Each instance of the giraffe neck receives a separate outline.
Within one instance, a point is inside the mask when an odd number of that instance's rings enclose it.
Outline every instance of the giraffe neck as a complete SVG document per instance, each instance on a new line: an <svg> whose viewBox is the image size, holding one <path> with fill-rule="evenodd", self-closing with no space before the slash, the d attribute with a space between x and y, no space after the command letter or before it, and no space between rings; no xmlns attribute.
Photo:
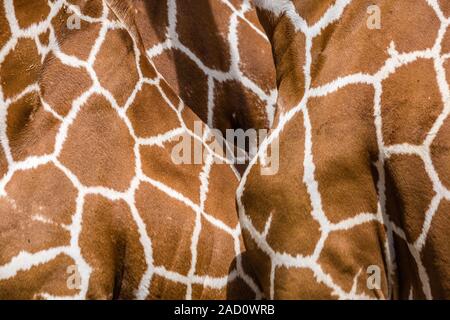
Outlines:
<svg viewBox="0 0 450 320"><path fill-rule="evenodd" d="M300 1L287 1L283 0L275 1L268 1L256 0L258 16L263 27L271 43L276 71L276 79L279 92L278 101L278 106L281 112L286 111L297 105L303 97L305 85L304 73L306 36L303 33L297 32L296 27L292 22L292 17L298 14L306 25L313 25L321 16L328 7L330 1L316 1L312 0Z"/></svg>

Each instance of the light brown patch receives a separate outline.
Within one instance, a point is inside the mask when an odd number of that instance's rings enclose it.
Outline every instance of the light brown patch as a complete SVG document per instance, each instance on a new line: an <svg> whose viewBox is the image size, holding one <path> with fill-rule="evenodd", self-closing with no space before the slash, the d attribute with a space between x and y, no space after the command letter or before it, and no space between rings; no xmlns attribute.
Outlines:
<svg viewBox="0 0 450 320"><path fill-rule="evenodd" d="M41 70L41 58L38 52L34 41L30 39L25 39L19 39L14 49L6 57L0 67L0 80L5 98L10 98L22 92L28 86L36 82L37 82L38 77Z"/></svg>
<svg viewBox="0 0 450 320"><path fill-rule="evenodd" d="M442 48L441 52L444 54L450 54L450 28L447 28L447 30L442 41ZM449 5L449 14L450 12L450 3Z"/></svg>
<svg viewBox="0 0 450 320"><path fill-rule="evenodd" d="M138 287L140 280L146 269L146 265L143 250L139 240L139 234L126 202L112 202L99 196L92 195L85 198L83 217L83 227L79 241L82 255L93 269L90 279L89 288L87 295L88 299L110 299L114 298L129 299L134 298L134 292Z"/></svg>
<svg viewBox="0 0 450 320"><path fill-rule="evenodd" d="M152 279L150 287L150 292L146 299L151 300L184 300L186 297L187 286L181 283L179 283L169 280L158 275L155 275Z"/></svg>
<svg viewBox="0 0 450 320"><path fill-rule="evenodd" d="M421 59L398 69L393 75L383 82L382 106L383 128L383 136L387 145L402 143L421 144L442 110L442 102L440 92L436 82L436 75L434 69L432 60L425 60Z"/></svg>
<svg viewBox="0 0 450 320"><path fill-rule="evenodd" d="M192 287L192 299L195 300L225 300L226 296L226 293L224 289L218 289L206 287L202 286L203 285L194 284Z"/></svg>
<svg viewBox="0 0 450 320"><path fill-rule="evenodd" d="M133 91L139 79L132 40L127 31L121 29L119 30L112 30L108 31L104 42L97 56L94 68L102 86L109 90L118 102L119 106L123 106Z"/></svg>
<svg viewBox="0 0 450 320"><path fill-rule="evenodd" d="M229 8L223 3L219 1L199 0L179 0L177 3L177 31L180 41L192 51L196 55L204 58L203 61L207 67L223 71L227 71L230 67L231 56L229 47L225 40L228 33L228 29L231 12Z"/></svg>
<svg viewBox="0 0 450 320"><path fill-rule="evenodd" d="M126 126L109 104L102 96L95 95L90 98L82 108L69 130L67 139L60 154L60 161L76 175L82 184L89 186L101 186L123 191L127 189L135 172L135 164L133 148L134 144Z"/></svg>
<svg viewBox="0 0 450 320"><path fill-rule="evenodd" d="M167 269L187 276L190 267L191 257L190 245L195 221L195 212L184 204L171 198L165 193L147 184L142 184L136 192L136 205L147 227L147 231L152 243L154 264L157 266L163 266ZM170 298L170 293L166 292L168 298Z"/></svg>
<svg viewBox="0 0 450 320"><path fill-rule="evenodd" d="M450 3L448 1L444 0L438 0L440 7L444 14L445 15L448 17L450 16Z"/></svg>
<svg viewBox="0 0 450 320"><path fill-rule="evenodd" d="M2 218L0 224L0 253L0 265L5 263L21 251L34 252L68 244L70 239L69 231L63 229L63 225L69 225L75 212L75 199L77 192L66 176L52 165L45 165L31 170L17 172L6 186L7 196L0 198L0 210ZM42 218L48 222L43 222Z"/></svg>
<svg viewBox="0 0 450 320"><path fill-rule="evenodd" d="M102 14L102 9L103 9L102 5L102 1L97 0L93 1L79 0L68 0L68 2L73 4L79 6L82 13L82 14L95 18L99 18Z"/></svg>
<svg viewBox="0 0 450 320"><path fill-rule="evenodd" d="M319 282L310 269L278 267L275 272L275 294L274 299L287 299L310 300L321 300L325 299L327 300L336 299L336 297L332 295L332 290L324 284Z"/></svg>
<svg viewBox="0 0 450 320"><path fill-rule="evenodd" d="M296 31L290 20L282 19L279 24L275 28L271 37L273 51L276 69L276 79L279 94L277 103L279 108L278 112L284 113L297 105L301 100L304 94L305 86L304 72L303 68L305 61L305 38L304 34Z"/></svg>
<svg viewBox="0 0 450 320"><path fill-rule="evenodd" d="M175 140L165 143L163 148L159 146L142 146L141 151L142 165L144 173L149 177L165 184L191 200L195 203L199 203L200 189L200 181L199 176L202 169L202 164L181 164L175 165L172 159L172 151L176 144L180 143L181 140L175 139ZM194 145L192 140L188 140L191 144L193 149ZM165 170L161 170L161 168L165 168ZM189 139L185 137L184 139Z"/></svg>
<svg viewBox="0 0 450 320"><path fill-rule="evenodd" d="M325 13L331 6L335 4L336 0L316 1L295 0L291 2L293 2L298 14L304 19L305 19L308 25L313 25L318 22L318 21Z"/></svg>
<svg viewBox="0 0 450 320"><path fill-rule="evenodd" d="M277 251L284 252L294 255L301 254L307 255L311 254L320 236L319 225L310 214L312 210L309 195L303 182L304 135L303 121L301 117L297 117L286 125L279 143L279 171L274 175L260 175L261 168L259 164L253 167L246 184L243 197L246 213L252 220L255 227L262 233L268 220L272 215L272 220L267 239L272 248Z"/></svg>
<svg viewBox="0 0 450 320"><path fill-rule="evenodd" d="M136 135L140 137L150 137L166 133L168 131L181 126L176 114L166 103L161 94L156 86L145 84L138 93L133 103L128 110L127 114L134 128Z"/></svg>

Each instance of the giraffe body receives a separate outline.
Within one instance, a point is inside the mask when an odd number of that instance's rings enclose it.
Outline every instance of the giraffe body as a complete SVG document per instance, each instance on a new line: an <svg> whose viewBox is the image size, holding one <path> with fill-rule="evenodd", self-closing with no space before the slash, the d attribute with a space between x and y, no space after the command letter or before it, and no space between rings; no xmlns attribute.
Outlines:
<svg viewBox="0 0 450 320"><path fill-rule="evenodd" d="M0 298L41 299L61 298L118 299L162 299L251 298L259 297L260 293L241 257L243 248L234 199L239 176L231 165L216 165L213 160L221 156L209 150L204 163L197 165L175 165L171 158L171 151L178 138L184 135L201 142L207 150L208 129L203 136L196 136L193 130L194 122L200 120L162 77L148 59L141 34L125 2L103 1L22 1L4 0L0 7L0 81L1 128L0 175Z"/></svg>
<svg viewBox="0 0 450 320"><path fill-rule="evenodd" d="M261 266L256 271L266 296L273 298L308 299L339 298L385 298L416 299L449 298L450 269L449 256L449 164L450 118L449 60L450 38L450 11L446 1L312 1L256 0L259 16L273 47L279 93L277 114L271 137L261 147L260 156L275 138L280 142L280 171L274 176L261 176L256 157L242 180L238 192L238 203L246 246L253 265ZM375 4L381 11L381 29L367 28L368 9ZM379 285L373 286L373 272L379 275Z"/></svg>

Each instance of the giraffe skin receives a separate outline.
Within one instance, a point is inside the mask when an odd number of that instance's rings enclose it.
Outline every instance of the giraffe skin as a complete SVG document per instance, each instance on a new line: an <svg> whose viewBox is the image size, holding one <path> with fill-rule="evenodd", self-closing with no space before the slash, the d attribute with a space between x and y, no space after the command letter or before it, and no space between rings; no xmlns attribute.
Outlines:
<svg viewBox="0 0 450 320"><path fill-rule="evenodd" d="M0 3L0 205L0 299L174 299L259 298L261 293L242 257L243 247L234 196L239 177L232 164L218 165L212 161L221 156L207 147L209 132L205 124L202 137L193 132L193 122L200 120L177 95L147 57L138 30L112 1L45 1L5 0ZM206 151L205 162L200 165L174 165L169 152L183 134L201 142ZM81 29L67 28L67 21L74 13L81 19Z"/></svg>
<svg viewBox="0 0 450 320"><path fill-rule="evenodd" d="M272 59L270 44L260 25L254 9L249 0L132 0L130 2L136 13L132 13L136 18L148 56L175 91L209 127L219 128L223 133L228 128L257 129L269 128L272 124L277 94L275 80L275 72Z"/></svg>
<svg viewBox="0 0 450 320"><path fill-rule="evenodd" d="M450 267L449 216L450 186L449 174L450 108L450 8L447 1L427 0L400 1L302 0L255 0L260 20L272 44L277 75L278 97L277 113L271 135L262 145L240 182L237 200L246 248L265 296L276 299L450 299ZM260 174L260 162L269 146L277 139L280 145L280 168L277 174L267 177ZM369 29L367 7L377 4L381 13L381 29ZM378 266L381 282L379 288L367 286L371 266Z"/></svg>

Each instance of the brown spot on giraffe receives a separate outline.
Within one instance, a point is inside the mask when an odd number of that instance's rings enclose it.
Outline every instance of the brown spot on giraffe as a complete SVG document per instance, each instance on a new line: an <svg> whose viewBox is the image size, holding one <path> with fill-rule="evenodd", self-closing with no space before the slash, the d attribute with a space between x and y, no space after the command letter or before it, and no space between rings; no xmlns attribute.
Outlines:
<svg viewBox="0 0 450 320"><path fill-rule="evenodd" d="M25 29L29 27L33 24L37 24L46 18L50 12L50 8L46 0L39 0L30 2L26 0L14 0L13 3L16 11L16 15L18 22L20 28Z"/></svg>
<svg viewBox="0 0 450 320"><path fill-rule="evenodd" d="M2 225L1 240L4 245L0 257L0 264L4 264L23 250L30 253L48 249L55 246L67 245L70 240L69 232L62 226L69 225L75 210L75 199L77 194L76 190L62 172L50 164L33 170L17 173L5 188L9 196L1 198Z"/></svg>
<svg viewBox="0 0 450 320"><path fill-rule="evenodd" d="M138 73L135 64L135 56L133 50L133 45L126 30L112 30L107 33L105 41L98 55L94 68L99 77L100 83L107 89L111 91L119 106L124 106L132 92L138 80ZM117 45L123 43L127 45ZM114 64L114 68L110 67Z"/></svg>
<svg viewBox="0 0 450 320"><path fill-rule="evenodd" d="M13 50L10 51L0 66L0 80L5 98L11 98L15 96L37 81L39 73L41 70L41 60L34 41L30 39L19 39Z"/></svg>
<svg viewBox="0 0 450 320"><path fill-rule="evenodd" d="M441 233L446 232L445 228L450 224L448 213L450 209L450 205L449 201L443 201L436 212L432 222L426 244L424 250L424 265L427 270L430 277L430 283L433 296L441 297L445 297L449 295L450 287L450 280L446 269L450 263L449 259L450 255L450 246L448 242L441 237Z"/></svg>
<svg viewBox="0 0 450 320"><path fill-rule="evenodd" d="M433 65L433 61L420 59L408 65L401 67L391 76L382 83L383 87L383 93L381 99L383 123L383 136L387 145L403 143L420 144L423 142L436 119L442 111L442 101L436 79L436 75Z"/></svg>
<svg viewBox="0 0 450 320"><path fill-rule="evenodd" d="M86 103L80 111L72 126L69 128L67 140L62 150L59 158L62 164L72 171L84 185L91 186L98 186L102 185L116 190L125 191L128 187L135 172L135 161L133 155L133 149L134 145L133 140L124 122L115 112L108 101L103 96L97 95L93 95ZM116 172L115 176L111 176L110 172Z"/></svg>
<svg viewBox="0 0 450 320"><path fill-rule="evenodd" d="M41 93L44 100L46 102L50 105L55 112L62 116L66 116L71 110L74 100L80 96L84 92L88 90L92 85L92 81L87 72L80 68L75 68L64 64L53 55L48 55L45 64L40 81Z"/></svg>
<svg viewBox="0 0 450 320"><path fill-rule="evenodd" d="M7 135L10 142L11 153L13 158L18 161L23 160L27 157L41 155L50 154L54 149L55 138L59 124L58 120L50 113L43 109L38 93L33 92L24 96L9 106L7 120Z"/></svg>

